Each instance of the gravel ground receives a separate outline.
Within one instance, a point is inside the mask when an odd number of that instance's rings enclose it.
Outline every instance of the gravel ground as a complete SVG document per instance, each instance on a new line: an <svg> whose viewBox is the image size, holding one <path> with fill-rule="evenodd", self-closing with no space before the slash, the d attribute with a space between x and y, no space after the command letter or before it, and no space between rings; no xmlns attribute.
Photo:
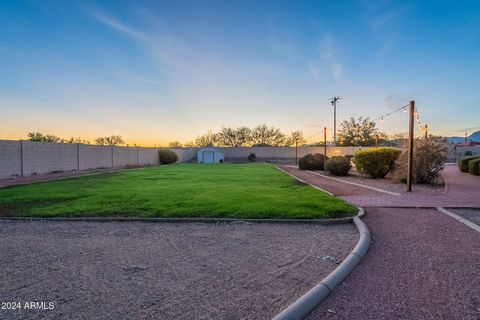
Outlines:
<svg viewBox="0 0 480 320"><path fill-rule="evenodd" d="M368 208L364 219L372 234L373 242L367 255L361 263L334 291L332 295L310 314L309 319L417 319L480 320L480 234L466 226L435 210L418 209Z"/></svg>
<svg viewBox="0 0 480 320"><path fill-rule="evenodd" d="M351 169L348 176L333 176L332 177L346 181L358 183L392 192L404 194L406 193L406 184L388 178L380 179L373 179L359 173L355 169ZM436 195L440 194L444 192L444 188L443 184L435 185L436 186L418 184L413 186L416 193L420 194L431 195ZM327 176L331 176L328 172L321 171L317 171L317 173L326 175Z"/></svg>
<svg viewBox="0 0 480 320"><path fill-rule="evenodd" d="M451 209L451 208L447 210L449 210L462 217L463 218L468 220L480 226L480 209Z"/></svg>
<svg viewBox="0 0 480 320"><path fill-rule="evenodd" d="M103 223L38 221L34 222L12 221L0 221L1 236L0 245L0 264L2 268L0 275L0 302L16 301L22 303L22 310L12 311L0 310L0 319L268 319L290 304L331 272L352 250L358 239L354 225L263 224L233 223L228 224L112 222ZM40 310L24 309L24 303L32 301L54 302L54 310Z"/></svg>

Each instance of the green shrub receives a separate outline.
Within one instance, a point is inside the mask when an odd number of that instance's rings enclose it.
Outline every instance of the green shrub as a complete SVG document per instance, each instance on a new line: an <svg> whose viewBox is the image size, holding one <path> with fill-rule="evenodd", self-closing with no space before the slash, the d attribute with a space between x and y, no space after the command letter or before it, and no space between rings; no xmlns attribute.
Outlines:
<svg viewBox="0 0 480 320"><path fill-rule="evenodd" d="M160 164L171 164L177 162L178 158L178 156L176 153L169 149L162 149L158 151L159 161Z"/></svg>
<svg viewBox="0 0 480 320"><path fill-rule="evenodd" d="M479 158L469 161L469 173L473 175L479 176L480 174L480 158Z"/></svg>
<svg viewBox="0 0 480 320"><path fill-rule="evenodd" d="M351 168L352 167L350 159L348 157L340 156L333 156L333 157L325 161L325 170L330 172L332 175L343 176L348 174L348 172Z"/></svg>
<svg viewBox="0 0 480 320"><path fill-rule="evenodd" d="M256 160L256 153L253 153L253 152L249 154L248 157L247 157L250 162L256 162L257 158Z"/></svg>
<svg viewBox="0 0 480 320"><path fill-rule="evenodd" d="M299 159L298 164L299 169L304 170L324 170L324 165L326 158L323 154L315 153L317 154L308 154Z"/></svg>
<svg viewBox="0 0 480 320"><path fill-rule="evenodd" d="M362 173L366 174L374 178L383 178L394 168L395 162L399 156L401 152L400 150L389 148L374 148L376 149L364 150L360 150L355 153L353 162L354 162L358 171Z"/></svg>
<svg viewBox="0 0 480 320"><path fill-rule="evenodd" d="M469 171L469 162L478 158L480 157L478 156L467 156L460 158L458 161L458 166L460 171L463 172L468 173Z"/></svg>

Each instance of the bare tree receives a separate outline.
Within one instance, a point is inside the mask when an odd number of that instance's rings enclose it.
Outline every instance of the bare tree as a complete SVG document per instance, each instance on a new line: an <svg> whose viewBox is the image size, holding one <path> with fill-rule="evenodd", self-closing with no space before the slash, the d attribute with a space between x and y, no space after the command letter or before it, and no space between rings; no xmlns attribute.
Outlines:
<svg viewBox="0 0 480 320"><path fill-rule="evenodd" d="M251 135L251 130L247 127L240 127L235 129L230 127L223 127L217 135L218 139L218 144L223 146L240 147L245 146L250 143Z"/></svg>
<svg viewBox="0 0 480 320"><path fill-rule="evenodd" d="M195 142L196 145L200 147L209 147L216 146L218 141L218 136L210 130L207 133L196 137Z"/></svg>
<svg viewBox="0 0 480 320"><path fill-rule="evenodd" d="M300 145L304 143L306 143L306 139L305 139L302 131L294 131L290 133L290 135L286 140L285 146L293 146L298 147L298 145Z"/></svg>
<svg viewBox="0 0 480 320"><path fill-rule="evenodd" d="M54 135L48 134L44 134L40 132L29 132L27 135L29 140L31 141L38 142L43 142L62 143L66 143L65 139L59 137Z"/></svg>
<svg viewBox="0 0 480 320"><path fill-rule="evenodd" d="M113 135L109 137L100 137L94 140L97 145L104 145L113 146L125 144L125 142L121 136L117 135Z"/></svg>
<svg viewBox="0 0 480 320"><path fill-rule="evenodd" d="M253 146L281 146L285 144L286 140L286 136L277 128L269 127L264 124L257 126L252 130L251 137Z"/></svg>
<svg viewBox="0 0 480 320"><path fill-rule="evenodd" d="M169 147L172 148L181 148L183 146L182 143L181 143L178 141L171 141L173 142L169 142Z"/></svg>

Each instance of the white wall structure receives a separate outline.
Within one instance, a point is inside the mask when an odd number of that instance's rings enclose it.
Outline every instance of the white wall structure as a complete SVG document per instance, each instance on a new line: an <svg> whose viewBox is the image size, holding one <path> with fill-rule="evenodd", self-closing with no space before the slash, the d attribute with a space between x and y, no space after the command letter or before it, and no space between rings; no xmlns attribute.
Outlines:
<svg viewBox="0 0 480 320"><path fill-rule="evenodd" d="M223 163L224 161L224 154L217 149L215 148L202 148L198 151L197 156L197 162L200 163L210 163L212 164L217 163Z"/></svg>

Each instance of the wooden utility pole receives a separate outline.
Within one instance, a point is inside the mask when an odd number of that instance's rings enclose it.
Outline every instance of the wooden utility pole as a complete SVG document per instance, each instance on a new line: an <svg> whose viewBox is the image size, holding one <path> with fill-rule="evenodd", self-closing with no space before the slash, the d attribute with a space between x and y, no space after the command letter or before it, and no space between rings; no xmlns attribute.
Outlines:
<svg viewBox="0 0 480 320"><path fill-rule="evenodd" d="M413 169L413 164L414 142L414 125L415 107L415 103L414 101L410 101L409 124L409 132L408 155L408 160L407 183L407 192L411 192L412 191Z"/></svg>
<svg viewBox="0 0 480 320"><path fill-rule="evenodd" d="M326 139L327 133L327 129L328 128L324 127L324 156L327 157L327 137Z"/></svg>
<svg viewBox="0 0 480 320"><path fill-rule="evenodd" d="M378 147L378 135L379 134L375 135L375 147Z"/></svg>
<svg viewBox="0 0 480 320"><path fill-rule="evenodd" d="M343 98L336 96L338 97L333 97L330 102L334 108L334 125L333 142L333 146L336 147L336 109L337 101Z"/></svg>
<svg viewBox="0 0 480 320"><path fill-rule="evenodd" d="M429 125L425 124L425 140L429 139L428 138L428 126Z"/></svg>

